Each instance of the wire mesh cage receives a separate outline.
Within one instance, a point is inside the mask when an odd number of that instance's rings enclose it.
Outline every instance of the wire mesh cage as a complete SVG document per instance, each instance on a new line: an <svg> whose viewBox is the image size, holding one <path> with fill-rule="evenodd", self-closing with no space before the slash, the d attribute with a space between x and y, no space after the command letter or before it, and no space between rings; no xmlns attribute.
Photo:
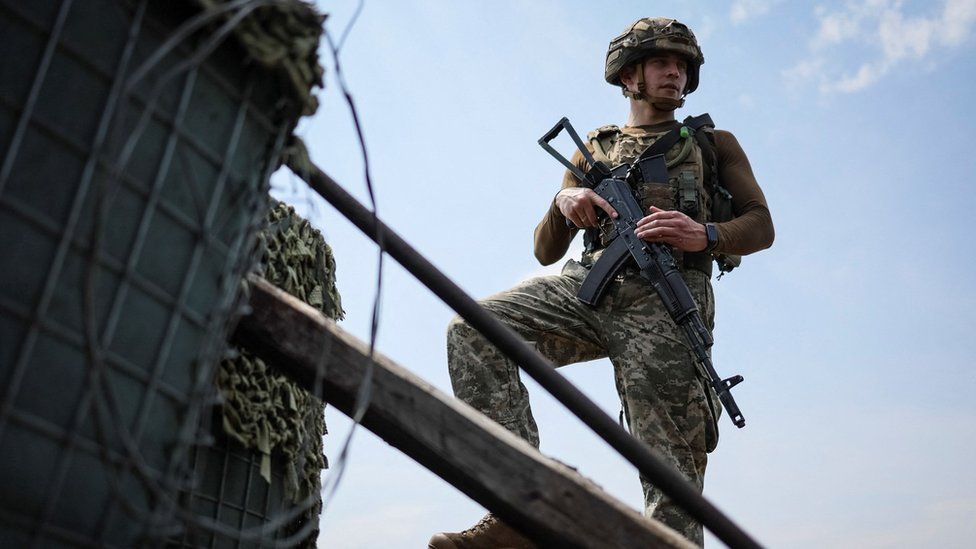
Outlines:
<svg viewBox="0 0 976 549"><path fill-rule="evenodd" d="M0 443L0 546L74 546L129 547L161 544L179 537L189 523L211 524L181 504L179 495L203 482L193 457L215 398L214 365L225 348L227 325L236 310L240 278L252 266L254 237L266 206L267 182L285 140L309 101L269 68L256 62L242 40L227 39L260 10L301 2L273 1L0 0L0 225Z"/></svg>
<svg viewBox="0 0 976 549"><path fill-rule="evenodd" d="M190 458L194 477L200 480L184 492L185 509L197 516L210 519L222 528L186 528L167 542L167 547L276 547L275 542L288 539L301 531L308 513L290 513L289 500L284 492L283 457L275 454L270 469L270 483L262 477L261 454L231 439L218 428L213 431L215 438L212 444L193 446ZM307 541L306 546L314 546L314 528L294 542ZM232 531L228 536L224 529Z"/></svg>

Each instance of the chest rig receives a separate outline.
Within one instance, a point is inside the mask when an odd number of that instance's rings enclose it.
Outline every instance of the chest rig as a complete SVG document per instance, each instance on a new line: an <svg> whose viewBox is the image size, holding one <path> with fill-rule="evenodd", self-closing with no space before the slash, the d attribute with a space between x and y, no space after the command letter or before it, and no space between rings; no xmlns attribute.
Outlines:
<svg viewBox="0 0 976 549"><path fill-rule="evenodd" d="M639 183L633 190L642 208L647 212L652 205L664 210L678 210L700 223L712 221L726 221L732 218L730 196L718 183L715 147L711 118L705 114L697 117L688 117L677 128L634 135L622 132L618 126L605 126L587 134L596 159L614 167L624 164L631 164L649 148L656 148L656 153L665 154L669 177L667 183ZM583 256L584 264L595 260L596 254L610 243L617 235L612 220L605 217L598 228L587 229L584 234L585 250ZM679 266L688 267L711 273L711 255L703 252L685 253L675 250L674 255Z"/></svg>

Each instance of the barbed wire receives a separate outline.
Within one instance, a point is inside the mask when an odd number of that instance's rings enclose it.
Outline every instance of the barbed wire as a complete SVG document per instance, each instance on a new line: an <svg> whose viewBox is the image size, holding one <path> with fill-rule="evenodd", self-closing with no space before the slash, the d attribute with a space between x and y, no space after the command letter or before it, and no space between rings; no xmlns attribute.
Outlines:
<svg viewBox="0 0 976 549"><path fill-rule="evenodd" d="M373 361L376 341L378 336L384 274L383 270L385 253L382 234L378 237L378 253L375 291L371 313L369 339L369 356L363 378L357 391L351 416L352 424L341 447L335 467L331 470L323 487L323 514L335 495L345 471L353 438L369 406L372 395L372 387L374 371ZM331 53L337 82L348 107L354 125L363 163L364 181L371 204L374 221L378 220L378 210L375 191L372 180L368 153L361 123L355 103L344 76L340 59L341 49L363 10L365 2L360 0L355 11L343 31L338 42L333 40L327 26L324 29L324 36Z"/></svg>

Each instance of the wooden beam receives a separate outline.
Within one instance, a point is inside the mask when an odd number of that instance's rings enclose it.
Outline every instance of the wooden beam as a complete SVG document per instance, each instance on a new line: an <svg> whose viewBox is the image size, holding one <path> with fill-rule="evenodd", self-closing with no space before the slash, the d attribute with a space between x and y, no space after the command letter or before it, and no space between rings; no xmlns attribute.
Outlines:
<svg viewBox="0 0 976 549"><path fill-rule="evenodd" d="M258 277L249 278L251 312L241 320L234 336L235 342L254 351L299 383L348 415L352 415L356 396L368 369L372 369L372 394L361 424L542 545L592 548L615 547L695 547L681 536L660 523L643 517L567 466L542 455L538 450L470 407L440 391L378 352L370 359L367 345L344 331L319 312Z"/></svg>

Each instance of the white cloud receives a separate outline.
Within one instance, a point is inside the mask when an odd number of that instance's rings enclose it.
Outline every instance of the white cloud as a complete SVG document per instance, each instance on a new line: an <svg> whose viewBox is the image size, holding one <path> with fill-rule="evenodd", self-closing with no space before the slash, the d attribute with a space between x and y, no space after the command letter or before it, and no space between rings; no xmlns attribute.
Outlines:
<svg viewBox="0 0 976 549"><path fill-rule="evenodd" d="M821 86L821 90L826 92L835 91L846 93L850 93L858 91L867 87L879 79L889 69L885 66L881 65L863 64L854 75L846 76L841 77L835 84L823 83Z"/></svg>
<svg viewBox="0 0 976 549"><path fill-rule="evenodd" d="M784 71L783 75L788 84L797 85L801 85L807 82L815 80L822 73L825 62L822 58L816 57L801 61L792 67Z"/></svg>
<svg viewBox="0 0 976 549"><path fill-rule="evenodd" d="M730 9L730 19L733 24L740 24L746 21L763 15L769 11L780 0L735 0Z"/></svg>
<svg viewBox="0 0 976 549"><path fill-rule="evenodd" d="M949 49L961 46L971 35L976 18L976 0L943 0L926 14L908 14L903 0L861 0L848 2L841 8L832 10L820 7L814 12L820 24L809 45L811 55L783 73L784 80L794 85L812 82L823 93L851 93L869 87L903 62L929 60L941 49ZM875 53L874 59L863 59L854 67L842 68L842 61L846 58L856 57L858 52ZM826 66L841 66L834 73Z"/></svg>
<svg viewBox="0 0 976 549"><path fill-rule="evenodd" d="M855 13L824 13L821 8L819 11L820 26L817 34L812 41L812 47L819 50L855 37L858 33L862 17Z"/></svg>
<svg viewBox="0 0 976 549"><path fill-rule="evenodd" d="M970 27L976 20L976 1L970 0L948 0L944 12L943 21L944 25L941 37L943 42L947 45L954 46L960 45L968 36Z"/></svg>

